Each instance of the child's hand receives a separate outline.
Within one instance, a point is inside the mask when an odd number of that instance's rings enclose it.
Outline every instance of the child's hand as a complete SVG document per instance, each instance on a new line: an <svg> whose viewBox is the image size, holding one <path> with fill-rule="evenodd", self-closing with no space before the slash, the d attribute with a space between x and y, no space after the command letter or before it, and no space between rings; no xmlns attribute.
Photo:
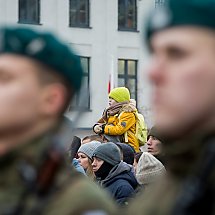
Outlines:
<svg viewBox="0 0 215 215"><path fill-rule="evenodd" d="M99 134L103 132L102 124L96 124L93 128L94 132L97 134Z"/></svg>
<svg viewBox="0 0 215 215"><path fill-rule="evenodd" d="M100 125L96 125L94 128L94 132L98 134L100 134L102 131L102 127Z"/></svg>

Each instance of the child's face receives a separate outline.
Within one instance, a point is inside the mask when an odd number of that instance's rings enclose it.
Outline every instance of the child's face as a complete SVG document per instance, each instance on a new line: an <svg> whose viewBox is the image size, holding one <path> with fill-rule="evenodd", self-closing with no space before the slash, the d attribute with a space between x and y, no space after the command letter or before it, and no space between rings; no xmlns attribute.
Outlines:
<svg viewBox="0 0 215 215"><path fill-rule="evenodd" d="M109 97L109 106L113 106L114 105L118 103L113 99Z"/></svg>

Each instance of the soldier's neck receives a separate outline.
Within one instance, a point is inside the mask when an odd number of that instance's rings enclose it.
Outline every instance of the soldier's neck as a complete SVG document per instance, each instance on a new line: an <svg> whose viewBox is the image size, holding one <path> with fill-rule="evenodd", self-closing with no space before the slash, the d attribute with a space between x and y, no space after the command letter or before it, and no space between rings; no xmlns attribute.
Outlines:
<svg viewBox="0 0 215 215"><path fill-rule="evenodd" d="M40 136L49 131L55 127L58 121L59 120L53 119L51 120L45 120L41 123L37 123L34 125L27 128L22 128L14 130L11 130L7 132L4 132L0 133L0 156L2 156L7 153L7 152L20 145L30 141Z"/></svg>

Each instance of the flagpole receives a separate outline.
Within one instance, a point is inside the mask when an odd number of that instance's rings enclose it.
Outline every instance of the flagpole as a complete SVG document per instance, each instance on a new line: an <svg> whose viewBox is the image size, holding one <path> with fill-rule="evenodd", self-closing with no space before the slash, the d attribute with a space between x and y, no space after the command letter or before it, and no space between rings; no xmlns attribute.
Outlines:
<svg viewBox="0 0 215 215"><path fill-rule="evenodd" d="M115 56L111 55L110 60L110 65L109 76L108 89L108 93L110 93L110 91L115 87L114 84L115 86L114 79L114 57Z"/></svg>

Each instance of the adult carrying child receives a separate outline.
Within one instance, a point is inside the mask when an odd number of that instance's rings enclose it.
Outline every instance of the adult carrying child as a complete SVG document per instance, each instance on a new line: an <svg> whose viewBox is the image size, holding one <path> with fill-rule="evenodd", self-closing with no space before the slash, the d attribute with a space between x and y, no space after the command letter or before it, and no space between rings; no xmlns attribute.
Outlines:
<svg viewBox="0 0 215 215"><path fill-rule="evenodd" d="M128 144L132 146L136 152L139 152L139 142L136 136L136 124L137 120L136 115L137 110L135 106L130 101L130 94L129 90L125 87L120 87L112 89L109 95L109 107L104 110L102 117L93 127L94 132L98 134L103 134L109 141L116 142L123 142Z"/></svg>

